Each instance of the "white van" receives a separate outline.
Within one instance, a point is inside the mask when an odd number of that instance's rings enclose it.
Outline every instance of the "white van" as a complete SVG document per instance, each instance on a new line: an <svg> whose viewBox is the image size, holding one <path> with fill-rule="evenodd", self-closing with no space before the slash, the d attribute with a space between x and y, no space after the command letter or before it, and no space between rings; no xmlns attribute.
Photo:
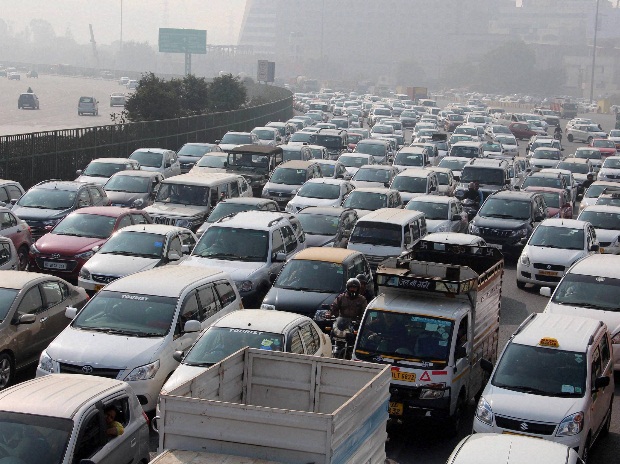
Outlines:
<svg viewBox="0 0 620 464"><path fill-rule="evenodd" d="M186 266L163 266L121 278L109 284L93 297L78 314L76 308L67 307L66 316L73 320L42 353L36 373L37 377L54 373L89 374L126 381L133 388L145 411L154 410L161 387L179 363L173 357L174 351L186 351L197 338L200 332L224 314L242 308L240 296L232 279L221 270Z"/></svg>
<svg viewBox="0 0 620 464"><path fill-rule="evenodd" d="M544 440L539 440L528 437L511 434L491 434L482 433L467 436L457 445L445 464L530 464L535 461L547 464L584 464L575 451L563 445Z"/></svg>
<svg viewBox="0 0 620 464"><path fill-rule="evenodd" d="M414 244L427 234L427 229L425 216L422 212L392 208L383 208L371 212L359 219L354 227L346 249L360 251L365 255L373 271L375 270L379 263L388 257L398 256L412 248Z"/></svg>
<svg viewBox="0 0 620 464"><path fill-rule="evenodd" d="M399 191L402 199L405 204L416 197L423 195L439 195L439 180L436 172L421 168L409 168L399 173L392 181L390 188L394 189Z"/></svg>
<svg viewBox="0 0 620 464"><path fill-rule="evenodd" d="M611 343L607 328L602 321L563 314L535 313L525 320L509 340L493 370L490 360L482 359L480 366L492 374L477 405L473 426L474 433L518 434L557 442L576 450L585 463L591 447L597 438L609 432L614 394L614 381Z"/></svg>

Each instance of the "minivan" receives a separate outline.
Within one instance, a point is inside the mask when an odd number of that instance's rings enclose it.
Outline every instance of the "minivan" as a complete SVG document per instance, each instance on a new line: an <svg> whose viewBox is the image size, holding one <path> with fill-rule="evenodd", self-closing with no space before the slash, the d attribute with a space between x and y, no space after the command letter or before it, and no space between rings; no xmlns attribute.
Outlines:
<svg viewBox="0 0 620 464"><path fill-rule="evenodd" d="M439 183L437 173L430 170L419 168L407 168L392 179L390 188L400 191L403 202L406 203L417 196L424 195L439 195Z"/></svg>
<svg viewBox="0 0 620 464"><path fill-rule="evenodd" d="M276 201L281 209L284 209L287 203L294 197L301 186L309 179L322 177L321 167L316 160L306 161L295 160L285 162L276 167L262 191L262 197L272 199Z"/></svg>
<svg viewBox="0 0 620 464"><path fill-rule="evenodd" d="M79 98L78 107L78 115L89 114L96 116L98 115L98 102L96 98L91 96L83 96Z"/></svg>

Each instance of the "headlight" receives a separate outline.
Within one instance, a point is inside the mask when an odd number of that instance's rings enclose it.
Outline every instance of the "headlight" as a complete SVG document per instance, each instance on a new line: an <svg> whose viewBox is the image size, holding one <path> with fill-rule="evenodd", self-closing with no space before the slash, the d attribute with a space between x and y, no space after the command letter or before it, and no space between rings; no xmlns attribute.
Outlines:
<svg viewBox="0 0 620 464"><path fill-rule="evenodd" d="M75 257L81 259L89 259L94 253L94 251L90 250L79 254L76 254Z"/></svg>
<svg viewBox="0 0 620 464"><path fill-rule="evenodd" d="M153 378L156 374L160 366L160 361L156 359L156 361L146 365L137 367L132 370L124 379L126 381L134 381L145 380Z"/></svg>
<svg viewBox="0 0 620 464"><path fill-rule="evenodd" d="M50 356L45 352L47 351L43 351L40 357L38 368L42 370L50 373L54 373L55 371L54 362Z"/></svg>
<svg viewBox="0 0 620 464"><path fill-rule="evenodd" d="M584 416L584 412L578 412L564 418L560 424L556 436L570 436L575 435L581 432L583 428Z"/></svg>
<svg viewBox="0 0 620 464"><path fill-rule="evenodd" d="M527 232L528 233L526 228L520 228L513 231L512 230L512 235L519 236L523 236L523 237L527 236Z"/></svg>
<svg viewBox="0 0 620 464"><path fill-rule="evenodd" d="M241 292L247 292L251 291L253 287L253 283L251 281L245 280L247 281L236 281L235 283L237 287L237 289Z"/></svg>
<svg viewBox="0 0 620 464"><path fill-rule="evenodd" d="M178 227L189 228L187 229L191 228L192 224L192 220L188 219L177 219L175 223L176 226Z"/></svg>
<svg viewBox="0 0 620 464"><path fill-rule="evenodd" d="M482 422L488 425L492 425L493 421L493 413L491 408L488 402L482 396L478 403L475 413L476 417Z"/></svg>
<svg viewBox="0 0 620 464"><path fill-rule="evenodd" d="M84 267L82 267L79 274L79 277L86 280L91 280L91 273Z"/></svg>
<svg viewBox="0 0 620 464"><path fill-rule="evenodd" d="M270 191L266 189L263 189L262 194L263 197L268 196L270 195Z"/></svg>
<svg viewBox="0 0 620 464"><path fill-rule="evenodd" d="M38 249L36 248L35 244L32 244L30 248L30 252L34 254L38 254L40 253Z"/></svg>
<svg viewBox="0 0 620 464"><path fill-rule="evenodd" d="M612 336L611 343L614 344L620 344L620 332L619 332Z"/></svg>
<svg viewBox="0 0 620 464"><path fill-rule="evenodd" d="M290 194L292 195L296 195L298 191L299 190L295 189L291 191Z"/></svg>
<svg viewBox="0 0 620 464"><path fill-rule="evenodd" d="M275 311L276 309L275 305L268 304L262 303L260 309L267 310L271 310Z"/></svg>
<svg viewBox="0 0 620 464"><path fill-rule="evenodd" d="M132 204L132 206L138 208L144 205L144 200L142 199L136 199Z"/></svg>
<svg viewBox="0 0 620 464"><path fill-rule="evenodd" d="M55 226L59 221L60 223L60 219L54 219L52 220L47 220L42 222L43 225L46 226Z"/></svg>
<svg viewBox="0 0 620 464"><path fill-rule="evenodd" d="M521 265L522 264L526 266L530 266L530 261L529 256L525 253L523 253L520 258Z"/></svg>
<svg viewBox="0 0 620 464"><path fill-rule="evenodd" d="M443 397L444 395L445 390L442 388L443 389L426 388L421 389L421 390L419 398L422 399L438 399Z"/></svg>
<svg viewBox="0 0 620 464"><path fill-rule="evenodd" d="M448 228L448 226L444 224L437 227L438 228L434 231L437 233L442 232L447 232Z"/></svg>
<svg viewBox="0 0 620 464"><path fill-rule="evenodd" d="M478 234L480 233L480 229L479 227L472 224L470 224L469 227L469 233L472 234Z"/></svg>

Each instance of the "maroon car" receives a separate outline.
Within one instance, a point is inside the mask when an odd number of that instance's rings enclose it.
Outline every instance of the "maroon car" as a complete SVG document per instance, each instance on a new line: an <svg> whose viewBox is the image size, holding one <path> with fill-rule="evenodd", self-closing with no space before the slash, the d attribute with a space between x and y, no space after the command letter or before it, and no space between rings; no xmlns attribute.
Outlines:
<svg viewBox="0 0 620 464"><path fill-rule="evenodd" d="M117 230L130 225L152 223L150 216L145 211L116 207L86 207L73 212L60 221L53 229L35 242L30 249L30 270L52 274L73 282L77 281L78 275L83 265L94 253L93 248L101 245Z"/></svg>
<svg viewBox="0 0 620 464"><path fill-rule="evenodd" d="M595 138L590 142L589 146L592 147L598 148L601 153L604 159L609 156L617 156L617 150L615 142L611 140L607 139L599 138Z"/></svg>
<svg viewBox="0 0 620 464"><path fill-rule="evenodd" d="M523 140L528 140L535 135L539 135L538 132L533 131L530 127L528 123L524 122L512 122L508 127L515 137L515 138Z"/></svg>
<svg viewBox="0 0 620 464"><path fill-rule="evenodd" d="M556 218L573 219L573 208L569 194L565 189L561 189L546 187L535 187L531 186L524 189L527 191L541 193L545 199L547 207L548 218Z"/></svg>

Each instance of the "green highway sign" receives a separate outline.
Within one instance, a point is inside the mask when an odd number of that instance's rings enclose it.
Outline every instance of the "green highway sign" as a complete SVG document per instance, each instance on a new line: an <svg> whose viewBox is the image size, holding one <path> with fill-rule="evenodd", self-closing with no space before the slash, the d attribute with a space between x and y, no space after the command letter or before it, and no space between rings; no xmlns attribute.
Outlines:
<svg viewBox="0 0 620 464"><path fill-rule="evenodd" d="M206 54L206 40L207 30L186 29L164 28L159 28L159 52L172 53Z"/></svg>

